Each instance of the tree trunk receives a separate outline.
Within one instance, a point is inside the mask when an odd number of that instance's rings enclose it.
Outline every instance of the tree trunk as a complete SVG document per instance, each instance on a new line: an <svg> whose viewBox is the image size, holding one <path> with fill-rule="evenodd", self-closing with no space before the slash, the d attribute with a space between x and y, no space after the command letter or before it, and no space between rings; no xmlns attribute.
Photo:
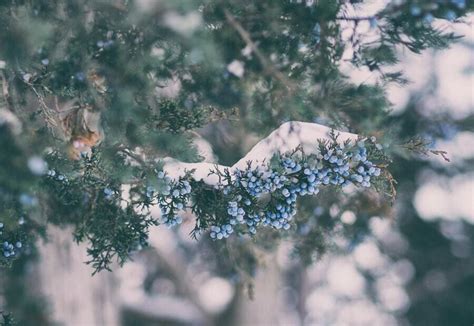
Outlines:
<svg viewBox="0 0 474 326"><path fill-rule="evenodd" d="M45 296L51 310L51 319L61 324L74 326L83 325L118 325L120 308L119 299L117 295L118 285L114 273L104 272L91 276L92 268L83 262L88 260L85 243L77 244L73 241L71 228L64 229L48 226L48 241L39 244L40 258L36 266L38 273L39 282L38 286L41 293Z"/></svg>

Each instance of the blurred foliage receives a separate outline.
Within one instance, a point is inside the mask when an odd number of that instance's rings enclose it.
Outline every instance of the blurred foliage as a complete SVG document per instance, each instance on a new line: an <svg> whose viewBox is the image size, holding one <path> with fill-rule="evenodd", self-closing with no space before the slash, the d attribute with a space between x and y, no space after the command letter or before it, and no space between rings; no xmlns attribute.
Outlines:
<svg viewBox="0 0 474 326"><path fill-rule="evenodd" d="M136 205L149 205L145 191L158 164L153 160L143 161L142 157L155 158L168 156L194 163L201 159L193 145L193 137L224 126L231 135L263 137L285 121L297 120L321 123L338 129L375 137L394 162L394 182L412 178L424 163L417 161L413 168L414 153L446 155L419 138L425 130L432 128L431 122L409 110L402 116L389 116L390 104L385 93L389 83L407 84L403 72L392 70L398 59L399 47L417 53L430 48L445 48L460 37L434 26L433 20L461 21L474 5L463 1L393 1L373 16L351 17L348 8L359 5L359 1L276 1L205 0L201 1L161 1L147 7L143 1L27 0L5 0L0 3L0 222L4 224L1 241L24 243L19 262L33 256L35 238L45 235L47 224L75 225L75 240L89 242L89 253L96 270L105 269L114 258L123 264L131 253L146 243L148 228L158 222L135 210ZM340 191L328 190L318 196L321 206L315 215L314 201L304 200L299 203L300 209L292 232L263 231L251 239L229 238L225 245L204 239L197 246L211 247L215 254L214 269L226 277L248 283L258 266L257 250L273 250L281 239L293 241L295 255L308 265L332 246L333 234L341 234L355 245L367 234L367 219L372 215L390 216L390 203L369 190L348 195ZM352 83L342 70L344 64L373 71L378 79L374 85ZM248 150L241 142L232 149L219 139L211 139L218 157L235 162ZM211 210L214 192L203 190L195 195L195 210ZM347 209L357 210L358 220L353 226L345 228L338 223L339 214ZM129 184L139 200L124 203L120 196L123 184ZM91 153L77 161L67 158L79 145ZM20 311L26 309L13 300L14 295L7 295L10 305ZM12 272L2 271L2 283L8 282ZM361 33L357 27L369 22L370 31ZM402 187L403 197L413 195L411 187ZM11 259L0 258L1 265L11 265ZM423 250L414 246L416 260ZM416 311L407 314L419 321Z"/></svg>

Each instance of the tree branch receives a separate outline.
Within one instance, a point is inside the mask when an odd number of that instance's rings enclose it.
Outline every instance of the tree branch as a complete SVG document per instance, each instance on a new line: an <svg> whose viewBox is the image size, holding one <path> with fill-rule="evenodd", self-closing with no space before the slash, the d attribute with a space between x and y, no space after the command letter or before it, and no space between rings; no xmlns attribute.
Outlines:
<svg viewBox="0 0 474 326"><path fill-rule="evenodd" d="M319 124L313 123L294 121L284 123L264 139L257 143L245 156L232 166L217 165L211 162L191 163L182 162L168 157L164 159L164 169L171 178L178 178L185 175L186 171L194 170L193 178L202 181L210 185L216 185L219 180L219 176L215 174L210 174L210 170L217 170L222 173L227 169L231 172L237 169L246 169L248 162L251 166L256 167L270 160L278 152L282 153L292 151L299 147L307 154L315 154L318 150L318 140L330 140L330 134L333 129ZM351 133L335 131L339 136L337 140L340 144L347 140L356 140L359 136Z"/></svg>
<svg viewBox="0 0 474 326"><path fill-rule="evenodd" d="M280 71L275 68L260 50L252 39L250 35L243 27L227 9L224 9L224 13L227 21L237 32L240 36L251 49L255 54L257 58L263 67L267 74L272 75L282 83L288 90L292 92L296 89L296 85L286 76Z"/></svg>

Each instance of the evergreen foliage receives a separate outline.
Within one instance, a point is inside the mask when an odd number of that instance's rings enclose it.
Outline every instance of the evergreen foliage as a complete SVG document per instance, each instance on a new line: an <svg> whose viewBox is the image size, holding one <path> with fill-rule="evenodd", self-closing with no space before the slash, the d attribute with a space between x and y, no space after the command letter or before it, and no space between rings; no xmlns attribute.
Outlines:
<svg viewBox="0 0 474 326"><path fill-rule="evenodd" d="M437 27L433 20L462 22L463 16L473 9L473 4L465 1L392 1L382 10L372 16L351 16L349 9L363 1L243 1L239 0L163 1L148 8L145 1L27 0L4 0L0 7L0 266L10 266L15 258L33 256L36 238L45 236L48 224L73 226L75 241L87 243L93 273L109 269L114 262L125 263L132 253L145 247L151 227L162 224L172 227L181 223L183 211L193 212L196 224L192 235L222 255L223 274L254 275L257 262L252 246L270 250L282 239L292 239L295 255L308 265L331 247L331 235L340 231L329 217L314 221L315 203L313 199L296 200L298 196L317 194L325 206L354 207L363 215L374 207L383 214L395 196L395 180L392 176L390 162L420 154L445 155L414 134L403 133L405 121L390 117L390 104L385 94L387 85L408 83L402 71L395 70L400 47L414 53L447 47L461 37ZM307 154L297 149L291 153L279 153L259 167L217 174L221 181L213 187L193 178L193 171L178 179L170 179L163 170L161 159L168 156L187 162L202 161L193 142L196 134L222 125L236 134L255 134L261 139L284 122L293 120L313 122L361 135L359 142L339 144L336 132L331 140L316 142L319 154ZM377 72L378 81L375 85L355 84L344 74L343 65ZM242 157L246 148L236 145L233 151L215 141L215 149L222 164L232 163ZM352 229L342 231L356 244L367 230L366 220L360 219ZM232 243L238 252L232 266L225 259L227 248L215 239ZM343 188L350 185L360 186L355 193L347 195ZM162 212L160 220L150 213L157 204ZM369 30L361 32L359 27L368 21ZM5 326L10 322L8 315L3 315Z"/></svg>

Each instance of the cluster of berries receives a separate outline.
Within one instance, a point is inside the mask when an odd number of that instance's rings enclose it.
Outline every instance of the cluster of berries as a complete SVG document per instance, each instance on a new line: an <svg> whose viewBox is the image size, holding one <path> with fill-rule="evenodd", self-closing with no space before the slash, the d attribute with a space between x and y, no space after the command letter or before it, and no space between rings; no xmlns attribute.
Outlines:
<svg viewBox="0 0 474 326"><path fill-rule="evenodd" d="M157 191L157 196L158 204L161 210L163 222L170 227L182 223L182 218L176 213L179 211L185 209L189 201L192 188L189 182L186 178L181 178L177 180L171 180L162 170L157 173L158 180L163 183L161 191ZM154 189L147 187L147 196L153 197L155 193Z"/></svg>
<svg viewBox="0 0 474 326"><path fill-rule="evenodd" d="M56 180L64 182L68 182L68 181L67 177L63 175L58 173L53 169L52 170L48 170L47 175L49 177Z"/></svg>
<svg viewBox="0 0 474 326"><path fill-rule="evenodd" d="M22 243L21 241L17 241L14 243L4 240L5 241L1 241L1 247L2 253L4 258L13 258L22 247ZM0 222L0 236L3 235L4 224Z"/></svg>
<svg viewBox="0 0 474 326"><path fill-rule="evenodd" d="M252 204L252 201L248 198L244 199L241 195L237 195L233 201L228 201L227 212L230 217L225 224L211 226L211 230L210 235L212 239L220 239L229 237L234 231L234 226L241 224L246 224L248 220L245 215L249 215L247 211Z"/></svg>
<svg viewBox="0 0 474 326"><path fill-rule="evenodd" d="M368 153L364 141L360 141L355 144L335 145L322 148L319 154L311 156L288 154L280 155L277 167L268 165L233 171L232 180L222 187L225 195L230 197L227 208L228 219L220 219L217 225L212 225L210 236L214 239L221 239L226 238L235 231L235 227L239 225L246 225L249 233L255 234L258 225L270 226L276 229L289 229L291 220L296 213L296 201L299 196L316 195L319 191L321 186L330 185L344 187L353 184L357 186L370 187L372 178L380 176L382 170L368 159ZM270 193L271 199L263 209L250 204L266 193Z"/></svg>

